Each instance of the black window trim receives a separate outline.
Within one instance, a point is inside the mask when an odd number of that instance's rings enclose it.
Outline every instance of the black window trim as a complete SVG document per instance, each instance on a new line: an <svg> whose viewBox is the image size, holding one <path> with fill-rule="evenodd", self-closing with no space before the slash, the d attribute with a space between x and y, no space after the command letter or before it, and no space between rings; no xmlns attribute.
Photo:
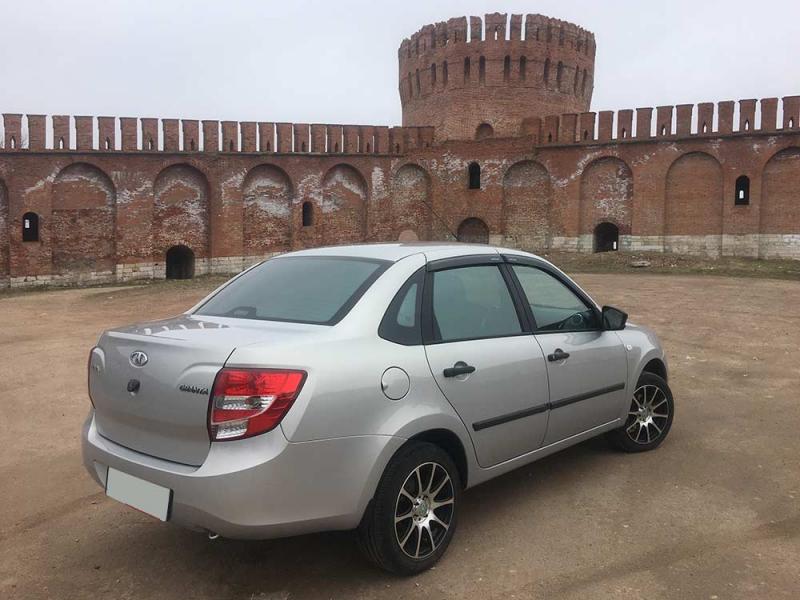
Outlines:
<svg viewBox="0 0 800 600"><path fill-rule="evenodd" d="M422 325L423 320L422 316L424 300L423 301L426 278L425 274L426 267L422 266L406 279L390 302L382 318L378 328L378 335L381 339L404 346L418 346L423 344ZM392 336L387 330L389 327L386 320L395 316L400 304L404 301L405 296L410 288L413 284L418 284L418 288L415 300L415 326L417 341L411 342L407 342Z"/></svg>
<svg viewBox="0 0 800 600"><path fill-rule="evenodd" d="M537 335L543 335L561 333L575 333L604 331L601 312L594 301L571 281L566 278L562 273L545 262L529 257L510 255L501 255L508 266L508 270L513 281L515 289L527 317L532 326L531 331ZM599 326L591 329L576 329L540 330L537 325L527 297L518 278L511 267L513 265L518 265L536 268L552 276L572 292L592 311Z"/></svg>
<svg viewBox="0 0 800 600"><path fill-rule="evenodd" d="M428 262L426 266L426 275L423 287L422 310L422 344L427 345L433 345L490 339L501 339L531 335L532 331L531 322L525 310L523 298L517 292L513 274L505 263L504 257L498 254L487 254L485 255L469 255L437 260ZM519 323L521 331L513 334L472 337L447 340L442 340L433 315L433 274L439 271L471 267L475 266L494 266L499 269L511 298Z"/></svg>

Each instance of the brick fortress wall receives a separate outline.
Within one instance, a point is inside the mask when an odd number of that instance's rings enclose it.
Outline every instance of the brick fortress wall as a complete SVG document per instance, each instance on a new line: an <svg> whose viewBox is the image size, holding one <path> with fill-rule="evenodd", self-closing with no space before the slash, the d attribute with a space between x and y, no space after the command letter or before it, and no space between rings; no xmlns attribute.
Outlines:
<svg viewBox="0 0 800 600"><path fill-rule="evenodd" d="M195 257L195 273L233 273L261 258L292 249L326 244L407 239L476 239L538 251L561 249L589 252L596 248L598 226L612 225L619 234L619 249L729 256L800 258L800 96L599 112L584 111L589 101L563 105L560 114L508 114L503 106L464 125L463 134L437 130L433 125L400 127L70 116L4 114L0 170L0 286L116 281L165 277L167 251L186 246ZM565 28L564 49L591 47L586 59L594 59L593 39L582 30ZM25 242L24 222L33 215L38 221L38 239ZM514 43L521 19L511 18L509 35L501 45ZM481 170L477 189L469 188L471 164ZM737 202L743 177L747 183L747 203ZM526 40L533 23L562 23L526 17ZM479 125L488 118L493 130L476 137ZM454 38L450 52L473 43ZM487 14L486 28L503 20ZM499 65L487 63L487 82ZM558 49L560 32L550 27Z"/></svg>

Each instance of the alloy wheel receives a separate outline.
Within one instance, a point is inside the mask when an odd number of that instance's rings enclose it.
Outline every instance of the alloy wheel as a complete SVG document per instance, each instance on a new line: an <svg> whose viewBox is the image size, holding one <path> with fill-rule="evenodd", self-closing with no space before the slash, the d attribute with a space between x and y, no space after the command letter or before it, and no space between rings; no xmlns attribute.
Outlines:
<svg viewBox="0 0 800 600"><path fill-rule="evenodd" d="M660 438L665 430L669 419L669 403L666 395L662 389L655 385L646 384L637 388L634 392L625 427L626 435L634 442L638 444L649 444Z"/></svg>
<svg viewBox="0 0 800 600"><path fill-rule="evenodd" d="M396 539L404 554L414 559L423 559L433 554L445 538L452 522L455 498L452 480L446 469L437 463L427 462L416 467L408 476L401 487L396 501L394 521Z"/></svg>

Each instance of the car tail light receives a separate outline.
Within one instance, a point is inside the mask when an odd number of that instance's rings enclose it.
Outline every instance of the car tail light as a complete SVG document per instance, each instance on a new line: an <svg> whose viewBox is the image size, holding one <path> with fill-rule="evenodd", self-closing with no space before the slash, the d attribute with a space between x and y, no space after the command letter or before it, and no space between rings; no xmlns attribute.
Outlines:
<svg viewBox="0 0 800 600"><path fill-rule="evenodd" d="M211 397L209 415L209 432L212 441L230 440L246 438L266 432L276 427L286 414L301 390L306 376L305 371L285 370L250 369L223 368L216 376Z"/></svg>

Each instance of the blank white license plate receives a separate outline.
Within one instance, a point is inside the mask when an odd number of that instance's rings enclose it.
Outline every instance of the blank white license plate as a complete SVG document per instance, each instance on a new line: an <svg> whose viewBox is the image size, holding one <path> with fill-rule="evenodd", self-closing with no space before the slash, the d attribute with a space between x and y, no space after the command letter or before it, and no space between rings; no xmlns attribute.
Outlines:
<svg viewBox="0 0 800 600"><path fill-rule="evenodd" d="M108 496L163 521L168 521L171 498L171 490L109 467L106 484L106 492Z"/></svg>

